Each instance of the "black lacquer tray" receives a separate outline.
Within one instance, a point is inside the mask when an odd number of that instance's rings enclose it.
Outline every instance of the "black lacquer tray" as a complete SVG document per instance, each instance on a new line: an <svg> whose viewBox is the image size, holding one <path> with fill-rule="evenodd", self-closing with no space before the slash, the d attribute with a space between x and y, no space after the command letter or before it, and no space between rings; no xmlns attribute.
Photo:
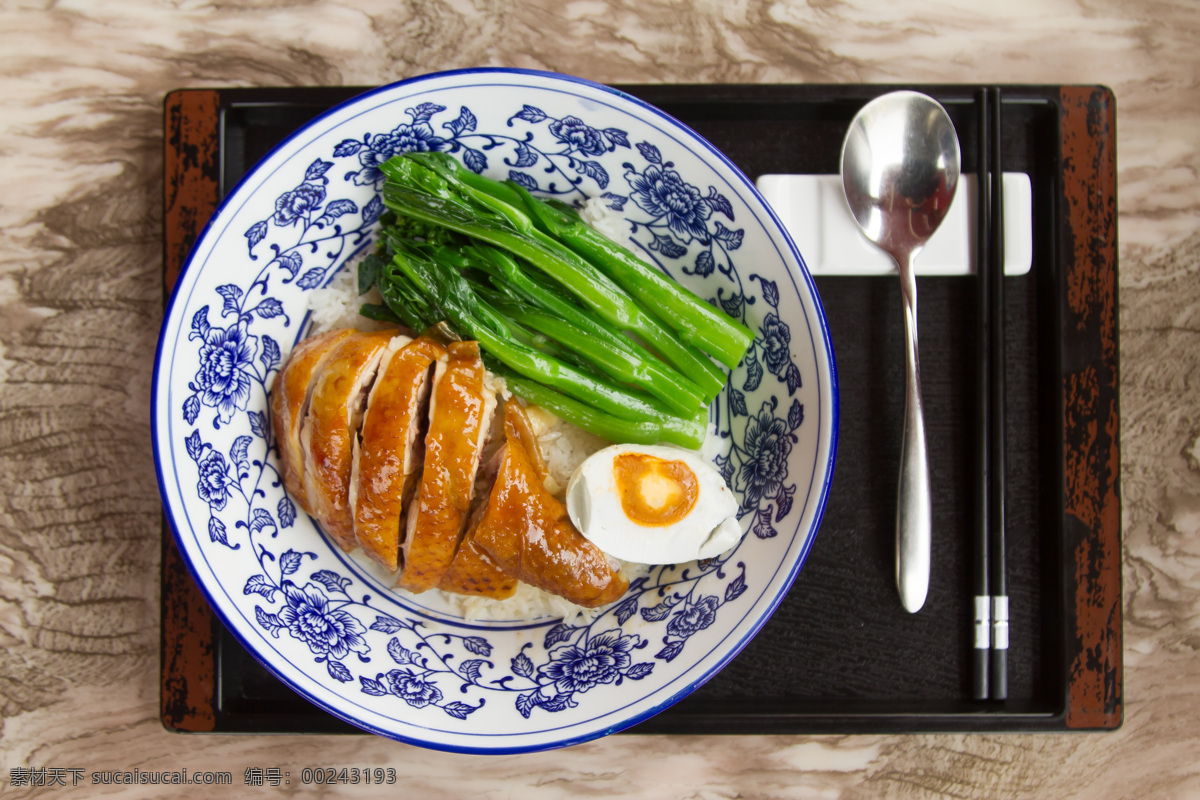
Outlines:
<svg viewBox="0 0 1200 800"><path fill-rule="evenodd" d="M902 306L895 277L824 277L816 280L830 325L840 379L842 425L831 497L814 548L792 590L759 636L720 673L678 704L631 730L638 733L798 733L1111 729L1122 719L1122 681L1116 317L1115 102L1109 90L1093 87L1003 86L1002 151L1005 170L1029 173L1033 189L1033 267L1029 275L1005 277L1007 559L1011 622L1008 701L970 700L972 515L976 502L974 404L975 277L919 278L922 374L934 490L933 570L928 602L916 616L902 610L894 588L894 510L903 410ZM167 96L165 118L165 292L218 200L275 143L319 112L358 93L356 88L180 90ZM211 615L163 526L162 717L167 728L184 731L297 732L358 731L300 699L247 654ZM720 148L751 178L767 173L836 173L842 137L854 112L889 86L661 86L620 87L684 121ZM949 109L962 141L964 173L977 170L975 86L923 86Z"/></svg>

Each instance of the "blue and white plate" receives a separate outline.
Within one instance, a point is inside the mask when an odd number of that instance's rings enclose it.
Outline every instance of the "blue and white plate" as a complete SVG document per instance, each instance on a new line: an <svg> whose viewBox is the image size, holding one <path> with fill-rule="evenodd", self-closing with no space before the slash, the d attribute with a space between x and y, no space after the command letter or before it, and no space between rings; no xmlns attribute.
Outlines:
<svg viewBox="0 0 1200 800"><path fill-rule="evenodd" d="M252 653L298 693L341 718L381 735L437 749L490 753L535 751L585 741L634 725L684 697L715 674L756 634L791 586L812 544L831 482L837 427L836 375L825 319L810 276L793 243L748 179L711 145L674 119L635 99L600 85L558 75L517 70L479 69L423 76L374 90L331 110L296 132L251 171L222 204L195 246L170 302L156 355L152 423L160 491L183 556L218 616ZM283 492L266 397L290 348L308 333L307 297L372 243L382 209L380 162L408 150L448 151L472 169L571 202L598 196L627 221L632 249L758 332L752 347L711 409L721 440L712 456L739 499L745 536L736 550L711 561L656 568L590 624L540 618L469 624L428 596L406 601L359 558L341 553Z"/></svg>

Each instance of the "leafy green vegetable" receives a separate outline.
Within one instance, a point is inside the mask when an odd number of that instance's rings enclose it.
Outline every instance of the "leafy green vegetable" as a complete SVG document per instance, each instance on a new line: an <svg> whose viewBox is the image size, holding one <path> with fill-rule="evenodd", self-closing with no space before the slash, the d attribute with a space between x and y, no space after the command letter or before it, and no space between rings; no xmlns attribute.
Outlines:
<svg viewBox="0 0 1200 800"><path fill-rule="evenodd" d="M478 341L489 367L508 378L511 391L613 441L649 442L664 441L697 448L707 428L707 404L723 387L727 376L708 354L731 366L737 364L753 337L747 329L682 288L631 253L590 229L572 208L533 197L522 187L476 175L445 153L409 153L385 162L383 234L379 250L359 264L359 289L379 286L384 305L364 307L363 313L377 319L397 320L417 331L448 322L458 334Z"/></svg>
<svg viewBox="0 0 1200 800"><path fill-rule="evenodd" d="M677 379L677 375L664 364L653 359L644 359L600 336L591 335L586 331L567 320L532 307L500 296L490 302L499 313L531 330L542 334L598 366L600 370L615 380L636 385L662 401L676 413L685 414L691 413L703 403L699 388L684 379Z"/></svg>
<svg viewBox="0 0 1200 800"><path fill-rule="evenodd" d="M489 369L504 378L511 392L595 434L611 441L643 444L668 443L695 449L703 442L707 424L707 414L687 419L665 417L657 420L633 421L613 417L544 385L516 374L499 364L488 363Z"/></svg>
<svg viewBox="0 0 1200 800"><path fill-rule="evenodd" d="M614 283L572 252L559 246L550 246L497 220L480 219L455 203L387 182L383 191L383 202L402 216L407 216L446 228L505 250L538 268L584 305L619 330L638 335L666 361L703 387L709 399L715 396L725 384L725 374L701 352L682 343L656 320L648 314Z"/></svg>
<svg viewBox="0 0 1200 800"><path fill-rule="evenodd" d="M584 402L607 414L627 421L666 424L682 421L664 404L654 398L613 384L527 346L516 340L507 321L485 301L474 293L466 280L456 270L438 265L414 251L402 249L395 253L393 263L403 276L428 297L434 298L434 309L462 333L479 342L481 348L511 370ZM690 417L707 416L706 409L696 408ZM697 447L702 440L702 436L688 446Z"/></svg>
<svg viewBox="0 0 1200 800"><path fill-rule="evenodd" d="M583 257L651 311L656 313L686 341L708 352L733 370L753 340L753 331L697 297L619 244L611 240L584 222L576 210L560 202L537 199L523 187L512 182L500 182L472 172L447 153L409 153L408 158L436 172L444 181L445 191L463 196L462 186L468 187L469 196L477 201L488 198L493 209L505 208L504 216L511 221L523 212L539 231Z"/></svg>

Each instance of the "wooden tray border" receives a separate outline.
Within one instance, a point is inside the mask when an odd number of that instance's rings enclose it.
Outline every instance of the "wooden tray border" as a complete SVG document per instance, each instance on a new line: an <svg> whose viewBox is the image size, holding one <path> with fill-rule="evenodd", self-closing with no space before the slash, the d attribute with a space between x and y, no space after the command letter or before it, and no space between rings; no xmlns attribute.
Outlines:
<svg viewBox="0 0 1200 800"><path fill-rule="evenodd" d="M1063 488L1066 552L1067 623L1070 634L1066 655L1065 708L1060 718L1063 730L1098 730L1118 728L1123 716L1122 594L1119 459L1116 143L1115 97L1106 87L1068 86L1052 90L1061 110L1060 258L1063 302L1060 311L1063 352L1074 355L1062 365ZM164 105L164 301L169 294L192 247L220 200L219 155L222 98L220 89L182 89L167 94ZM211 732L220 729L212 614L182 559L164 517L162 547L161 720L168 730L183 732ZM1023 729L1020 718L972 716L966 730ZM902 730L894 724L871 726L861 719L856 726L868 730Z"/></svg>

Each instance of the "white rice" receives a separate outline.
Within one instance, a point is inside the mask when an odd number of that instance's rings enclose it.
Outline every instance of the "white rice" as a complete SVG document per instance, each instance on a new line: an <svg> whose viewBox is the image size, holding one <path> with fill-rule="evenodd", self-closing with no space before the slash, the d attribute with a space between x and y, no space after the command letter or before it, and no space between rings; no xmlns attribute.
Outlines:
<svg viewBox="0 0 1200 800"><path fill-rule="evenodd" d="M581 218L592 228L615 242L628 246L629 233L628 224L621 215L610 208L606 199L600 196L595 196L585 201L580 211Z"/></svg>
<svg viewBox="0 0 1200 800"><path fill-rule="evenodd" d="M362 304L382 304L382 299L377 288L373 287L364 295L357 295L357 267L353 264L342 269L326 287L312 291L309 296L312 327L310 335L337 328L355 328L361 330L382 330L393 326L363 317L358 313Z"/></svg>
<svg viewBox="0 0 1200 800"><path fill-rule="evenodd" d="M512 597L502 600L432 590L421 595L421 605L427 605L430 594L435 596L442 606L468 620L519 620L543 618L577 618L589 621L604 610L583 607L521 582ZM610 443L560 419L550 412L536 406L525 406L548 469L547 489L561 499L571 475L588 456ZM309 298L312 326L310 335L334 328L356 328L362 330L381 330L393 327L363 317L357 312L363 303L381 303L378 290L373 288L365 295L357 296L357 265L349 264L326 287L312 292ZM614 560L625 579L632 581L649 573L650 566ZM486 380L507 402L511 397L501 378L488 373ZM393 589L398 594L417 597L398 587Z"/></svg>

